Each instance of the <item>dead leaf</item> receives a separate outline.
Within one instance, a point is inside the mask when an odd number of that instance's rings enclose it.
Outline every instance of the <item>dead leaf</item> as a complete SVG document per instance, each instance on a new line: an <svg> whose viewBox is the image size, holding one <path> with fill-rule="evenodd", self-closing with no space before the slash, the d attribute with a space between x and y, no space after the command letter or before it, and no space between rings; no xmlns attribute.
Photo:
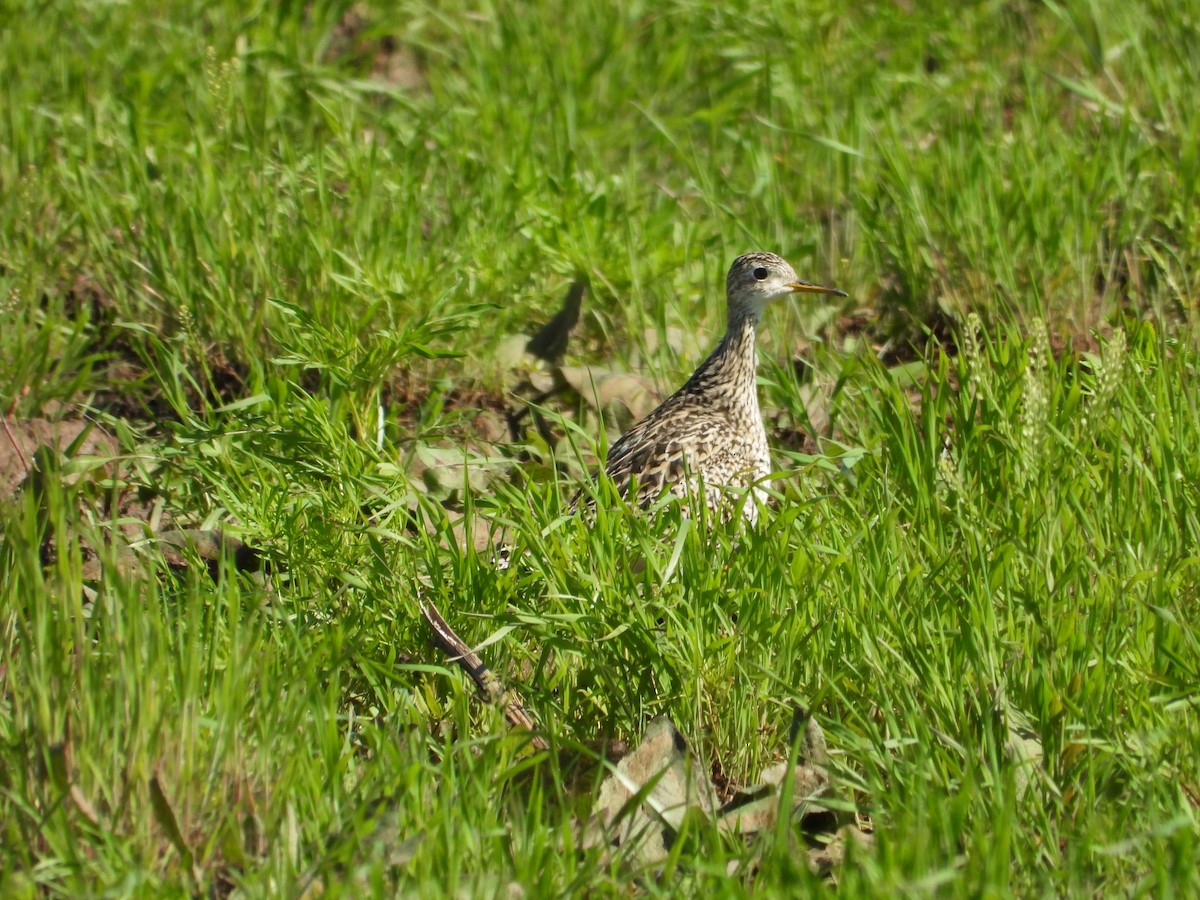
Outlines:
<svg viewBox="0 0 1200 900"><path fill-rule="evenodd" d="M557 370L562 380L588 404L599 411L606 411L619 404L627 410L633 421L640 420L659 404L659 395L648 379L622 372L584 366L562 366Z"/></svg>
<svg viewBox="0 0 1200 900"><path fill-rule="evenodd" d="M496 475L503 460L488 460L463 448L443 447L419 445L409 469L410 477L421 480L430 494L440 498L445 498L463 489L465 485L471 492L483 492Z"/></svg>
<svg viewBox="0 0 1200 900"><path fill-rule="evenodd" d="M118 452L115 441L89 421L81 419L51 420L37 418L24 420L0 419L0 496L9 495L16 491L31 472L33 458L38 447L49 446L61 452L70 452L73 458L95 457L107 460L116 456Z"/></svg>
<svg viewBox="0 0 1200 900"><path fill-rule="evenodd" d="M1043 757L1043 748L1041 742L1031 730L1010 726L1008 740L1005 747L1005 755L1014 768L1014 783L1017 799L1023 798L1028 789L1031 779L1040 769Z"/></svg>
<svg viewBox="0 0 1200 900"><path fill-rule="evenodd" d="M825 764L829 760L823 731L807 710L797 708L792 725L792 742L801 737L796 763L780 762L767 767L760 775L759 784L742 789L719 811L718 828L746 836L774 830L782 806L786 806L790 815L802 817L799 824L808 833L832 832L837 826L838 815L826 804L835 797L831 779ZM790 801L781 801L781 792L790 788ZM796 733L803 727L802 736Z"/></svg>
<svg viewBox="0 0 1200 900"><path fill-rule="evenodd" d="M602 840L628 850L639 865L653 865L663 860L689 812L695 811L711 819L716 810L716 795L704 766L689 749L684 738L669 719L661 716L650 723L640 745L617 764L616 771L603 782L597 799L592 822L584 843L593 845Z"/></svg>
<svg viewBox="0 0 1200 900"><path fill-rule="evenodd" d="M807 849L807 858L810 871L814 874L820 876L828 875L833 870L841 866L845 859L848 845L855 844L862 848L872 847L874 840L873 835L863 831L852 825L846 825L838 830L824 846Z"/></svg>

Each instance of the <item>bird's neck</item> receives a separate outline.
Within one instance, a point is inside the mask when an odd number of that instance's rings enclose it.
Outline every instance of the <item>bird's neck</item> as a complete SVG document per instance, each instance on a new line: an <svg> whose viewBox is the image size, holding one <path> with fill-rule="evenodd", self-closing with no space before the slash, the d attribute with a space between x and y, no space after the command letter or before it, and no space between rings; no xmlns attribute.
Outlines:
<svg viewBox="0 0 1200 900"><path fill-rule="evenodd" d="M756 383L756 338L759 316L750 311L730 315L726 333L721 342L693 376L694 386L702 390L709 384L718 384L732 390L736 396L756 413L758 405Z"/></svg>

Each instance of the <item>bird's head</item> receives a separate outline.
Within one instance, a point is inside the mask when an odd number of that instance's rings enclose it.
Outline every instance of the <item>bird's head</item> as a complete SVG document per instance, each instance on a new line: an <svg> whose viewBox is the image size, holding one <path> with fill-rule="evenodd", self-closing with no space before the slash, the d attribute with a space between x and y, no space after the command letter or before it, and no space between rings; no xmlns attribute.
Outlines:
<svg viewBox="0 0 1200 900"><path fill-rule="evenodd" d="M769 252L752 252L738 257L731 266L727 278L727 294L731 319L749 314L757 318L766 304L775 299L795 293L820 294L847 297L846 293L840 290L800 280L791 265L781 257Z"/></svg>

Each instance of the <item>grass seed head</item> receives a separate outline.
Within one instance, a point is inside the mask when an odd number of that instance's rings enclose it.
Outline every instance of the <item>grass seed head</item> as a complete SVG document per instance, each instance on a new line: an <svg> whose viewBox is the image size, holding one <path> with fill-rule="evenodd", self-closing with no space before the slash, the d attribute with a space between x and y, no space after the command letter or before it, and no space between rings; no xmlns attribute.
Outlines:
<svg viewBox="0 0 1200 900"><path fill-rule="evenodd" d="M1020 415L1020 446L1021 465L1024 481L1032 480L1039 470L1048 429L1049 395L1046 385L1046 374L1050 352L1045 323L1038 317L1034 320L1028 351L1028 360L1023 376L1022 403Z"/></svg>

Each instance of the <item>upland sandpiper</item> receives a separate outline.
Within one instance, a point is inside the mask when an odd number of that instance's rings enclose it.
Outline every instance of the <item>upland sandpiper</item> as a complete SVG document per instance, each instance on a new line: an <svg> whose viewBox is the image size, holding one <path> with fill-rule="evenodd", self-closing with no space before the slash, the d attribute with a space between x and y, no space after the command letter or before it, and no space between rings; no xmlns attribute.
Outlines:
<svg viewBox="0 0 1200 900"><path fill-rule="evenodd" d="M756 387L756 332L764 308L770 301L798 292L846 297L845 292L800 280L789 262L770 252L753 252L737 257L729 271L726 284L728 309L727 331L717 347L679 390L622 435L607 453L605 470L630 500L646 507L667 489L681 497L703 485L706 502L713 511L722 508L728 487L750 489L755 496L744 496L742 512L752 524L758 517L758 503L766 498L767 479L773 470Z"/></svg>

